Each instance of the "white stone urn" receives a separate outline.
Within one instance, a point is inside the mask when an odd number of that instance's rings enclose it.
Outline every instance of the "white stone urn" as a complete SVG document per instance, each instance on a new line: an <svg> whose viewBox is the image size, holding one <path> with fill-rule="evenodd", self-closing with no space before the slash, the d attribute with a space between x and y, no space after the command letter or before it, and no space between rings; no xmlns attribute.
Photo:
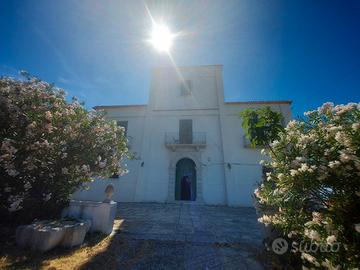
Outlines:
<svg viewBox="0 0 360 270"><path fill-rule="evenodd" d="M114 186L112 184L108 184L110 185L107 185L104 192L105 192L105 196L106 196L104 201L102 202L106 202L108 203L112 201L112 199L111 201L113 195L115 191Z"/></svg>

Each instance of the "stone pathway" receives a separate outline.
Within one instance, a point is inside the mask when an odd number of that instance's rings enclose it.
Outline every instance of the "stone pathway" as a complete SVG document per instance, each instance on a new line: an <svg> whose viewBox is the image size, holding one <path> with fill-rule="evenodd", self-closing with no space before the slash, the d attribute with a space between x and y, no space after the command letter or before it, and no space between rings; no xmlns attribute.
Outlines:
<svg viewBox="0 0 360 270"><path fill-rule="evenodd" d="M123 253L119 259L121 269L224 269L264 269L259 262L260 252L262 248L262 239L261 228L257 221L255 210L251 208L238 208L219 206L207 206L190 203L159 204L155 203L118 203L118 218L123 219L118 236L128 241L129 245L128 251Z"/></svg>

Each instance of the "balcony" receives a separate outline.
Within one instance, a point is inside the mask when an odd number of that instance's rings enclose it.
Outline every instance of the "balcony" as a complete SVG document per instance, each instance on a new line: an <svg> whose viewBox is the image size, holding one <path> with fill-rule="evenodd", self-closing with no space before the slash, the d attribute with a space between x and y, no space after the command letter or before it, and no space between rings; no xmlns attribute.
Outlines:
<svg viewBox="0 0 360 270"><path fill-rule="evenodd" d="M165 135L165 146L173 150L174 151L178 148L189 148L191 147L196 149L197 151L198 149L206 147L206 133L204 132L194 132L189 134L185 134L188 136L180 136L178 132L166 132Z"/></svg>

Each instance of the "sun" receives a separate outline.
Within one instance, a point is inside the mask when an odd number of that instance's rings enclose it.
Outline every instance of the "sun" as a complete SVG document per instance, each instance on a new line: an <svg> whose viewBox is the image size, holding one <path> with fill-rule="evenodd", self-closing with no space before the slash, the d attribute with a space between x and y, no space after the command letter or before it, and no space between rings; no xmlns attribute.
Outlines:
<svg viewBox="0 0 360 270"><path fill-rule="evenodd" d="M173 42L174 36L169 29L165 24L160 24L154 23L152 29L150 42L154 47L154 48L160 52L169 52L172 46Z"/></svg>

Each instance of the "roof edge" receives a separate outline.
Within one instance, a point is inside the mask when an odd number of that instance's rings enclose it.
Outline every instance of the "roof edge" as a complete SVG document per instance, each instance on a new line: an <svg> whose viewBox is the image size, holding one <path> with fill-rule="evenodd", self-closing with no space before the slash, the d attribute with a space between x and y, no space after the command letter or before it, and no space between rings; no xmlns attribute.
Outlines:
<svg viewBox="0 0 360 270"><path fill-rule="evenodd" d="M260 104L292 104L293 101L289 100L278 100L276 101L229 101L224 103L227 105L241 105ZM95 106L92 108L96 110L107 109L125 108L138 107L147 107L147 105L145 104L131 104L129 105L103 105Z"/></svg>
<svg viewBox="0 0 360 270"><path fill-rule="evenodd" d="M93 109L97 110L106 109L110 109L123 108L140 107L145 107L148 105L144 104L134 104L130 105L104 105L94 106Z"/></svg>
<svg viewBox="0 0 360 270"><path fill-rule="evenodd" d="M274 101L235 101L225 102L225 104L230 105L238 105L255 104L292 104L293 101L289 100L278 100Z"/></svg>

